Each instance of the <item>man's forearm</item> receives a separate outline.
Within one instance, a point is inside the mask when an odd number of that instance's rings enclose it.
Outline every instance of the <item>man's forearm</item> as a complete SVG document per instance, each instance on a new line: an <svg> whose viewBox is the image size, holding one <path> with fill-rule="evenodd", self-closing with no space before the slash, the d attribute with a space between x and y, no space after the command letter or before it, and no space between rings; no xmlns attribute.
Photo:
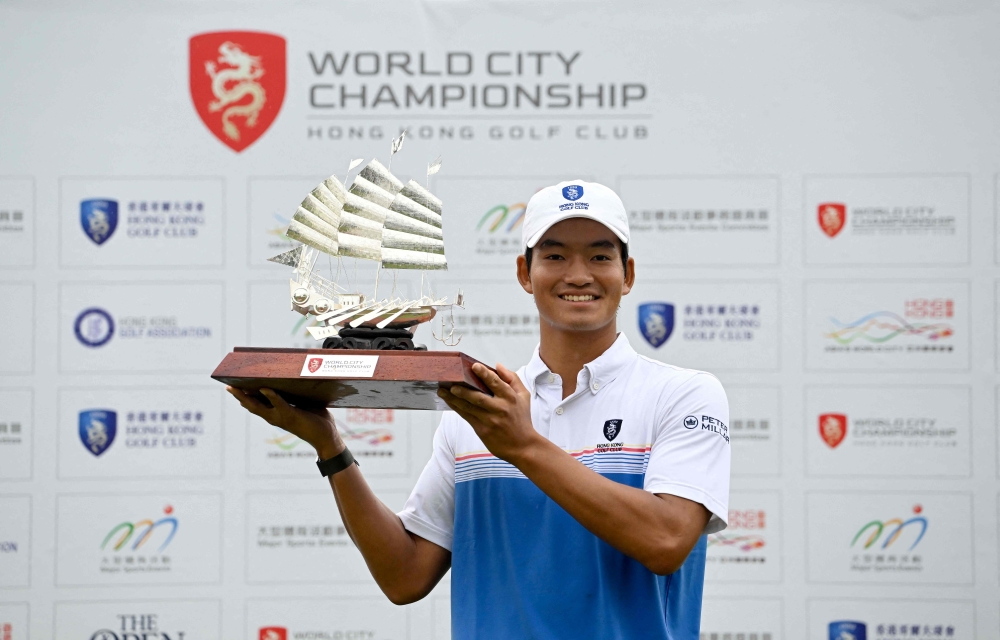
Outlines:
<svg viewBox="0 0 1000 640"><path fill-rule="evenodd" d="M356 465L328 477L343 523L353 541L360 551L375 581L390 600L397 604L409 603L420 599L430 591L447 570L448 565L441 566L441 550L420 547L433 544L412 535L406 531L397 515L378 499ZM326 457L337 455L328 451Z"/></svg>
<svg viewBox="0 0 1000 640"><path fill-rule="evenodd" d="M356 465L351 466L329 477L344 526L362 554L375 580L390 600L399 604L420 599L430 591L450 566L450 552L406 531L398 517L375 496ZM226 389L251 413L309 443L316 451L321 460L327 460L343 452L346 447L328 410L324 407L293 407L275 391L266 388L259 391L266 400L230 386Z"/></svg>
<svg viewBox="0 0 1000 640"><path fill-rule="evenodd" d="M537 443L511 461L522 473L587 529L619 551L637 560L652 571L661 574L671 573L680 566L692 548L690 532L694 523L702 530L708 519L708 512L701 505L673 496L662 498L643 490L627 486L604 477L585 466L547 439L540 438Z"/></svg>

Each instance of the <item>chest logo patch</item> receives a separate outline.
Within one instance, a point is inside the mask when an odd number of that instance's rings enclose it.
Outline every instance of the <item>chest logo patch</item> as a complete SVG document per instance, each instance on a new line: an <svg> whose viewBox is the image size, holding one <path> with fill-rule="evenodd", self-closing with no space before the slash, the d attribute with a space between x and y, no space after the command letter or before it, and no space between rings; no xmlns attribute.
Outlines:
<svg viewBox="0 0 1000 640"><path fill-rule="evenodd" d="M606 439L610 442L616 438L620 432L622 427L622 419L615 419L611 420L607 420L604 424L603 433Z"/></svg>

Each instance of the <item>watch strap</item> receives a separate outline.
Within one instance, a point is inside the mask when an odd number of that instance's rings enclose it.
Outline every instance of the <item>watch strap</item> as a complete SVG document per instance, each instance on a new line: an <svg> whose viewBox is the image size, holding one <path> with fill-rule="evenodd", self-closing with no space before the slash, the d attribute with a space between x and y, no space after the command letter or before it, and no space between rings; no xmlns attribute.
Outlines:
<svg viewBox="0 0 1000 640"><path fill-rule="evenodd" d="M361 466L346 447L341 453L331 458L324 460L318 460L317 465L322 476L327 477L335 474L353 465Z"/></svg>

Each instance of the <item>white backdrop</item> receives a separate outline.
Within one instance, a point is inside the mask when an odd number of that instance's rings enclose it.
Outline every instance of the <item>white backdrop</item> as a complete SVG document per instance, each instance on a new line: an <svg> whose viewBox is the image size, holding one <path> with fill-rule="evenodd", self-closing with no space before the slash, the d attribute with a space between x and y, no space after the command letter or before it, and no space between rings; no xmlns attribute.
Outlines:
<svg viewBox="0 0 1000 640"><path fill-rule="evenodd" d="M0 639L157 638L448 639L449 579L424 601L399 609L381 597L343 529L308 446L246 416L207 375L235 345L305 346L306 328L287 307L286 269L263 261L288 247L280 231L306 189L358 156L386 158L391 136L409 128L392 170L423 181L424 163L443 155L444 167L430 185L443 199L451 270L432 279L437 292L465 289L461 349L488 362L522 365L537 340L537 313L512 276L523 204L537 188L567 178L593 179L618 189L630 213L639 281L623 304L618 323L640 353L718 374L730 395L734 455L730 529L711 540L703 621L705 640L827 639L831 623L855 621L876 639L1000 637L996 308L1000 295L996 224L1000 163L1000 8L993 2L523 3L219 3L2 3L0 16ZM339 411L339 420L379 496L400 507L428 456L437 414ZM237 73L240 67L217 59L226 41L261 59L246 70L265 94L255 127L235 116L239 141L225 134L206 63ZM644 304L674 315L667 341L645 339L638 318ZM113 440L86 442L95 420L116 428ZM273 38L230 33L191 43L199 33L263 31ZM350 278L369 287L375 272L363 265ZM419 284L403 273L395 285L405 294ZM107 227L89 226L96 207Z"/></svg>

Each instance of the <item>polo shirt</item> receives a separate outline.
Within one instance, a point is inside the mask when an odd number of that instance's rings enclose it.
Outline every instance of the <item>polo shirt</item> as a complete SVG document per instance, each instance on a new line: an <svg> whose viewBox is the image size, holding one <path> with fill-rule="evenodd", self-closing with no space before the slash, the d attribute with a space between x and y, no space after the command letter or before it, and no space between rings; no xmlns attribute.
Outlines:
<svg viewBox="0 0 1000 640"><path fill-rule="evenodd" d="M575 393L563 400L561 378L549 370L537 353L518 374L530 393L533 428L593 471L613 481L654 493L672 494L703 504L712 514L698 543L678 571L661 577L593 535L511 464L492 456L467 422L452 412L445 412L434 438L433 453L399 516L407 530L452 552L452 637L456 640L491 638L518 639L594 639L697 640L699 633L707 534L724 529L728 515L730 459L728 402L721 384L712 374L668 365L637 354L622 333L611 347L580 371Z"/></svg>

